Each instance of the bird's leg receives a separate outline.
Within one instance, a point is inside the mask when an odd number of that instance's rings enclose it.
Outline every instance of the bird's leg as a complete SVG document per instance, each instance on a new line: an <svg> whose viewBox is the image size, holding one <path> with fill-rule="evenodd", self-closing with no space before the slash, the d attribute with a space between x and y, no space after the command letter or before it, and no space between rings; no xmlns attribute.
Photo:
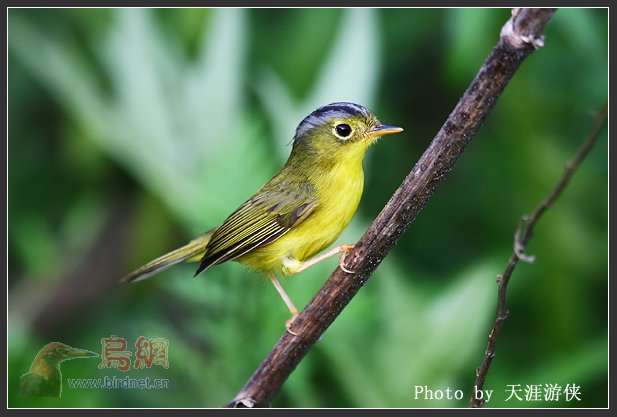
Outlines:
<svg viewBox="0 0 617 417"><path fill-rule="evenodd" d="M292 316L285 324L287 331L293 335L297 336L298 335L291 330L291 325L300 312L295 306L289 297L276 277L273 272L269 272L269 277L272 283L287 306Z"/></svg>
<svg viewBox="0 0 617 417"><path fill-rule="evenodd" d="M312 258L304 262L300 262L292 258L288 259L284 265L283 270L286 275L294 275L323 260L338 254L342 254L339 259L339 265L342 270L348 273L354 273L344 266L344 262L345 254L351 251L355 246L351 244L343 244L332 249L322 254ZM276 277L273 272L269 272L268 275L272 283L287 306L293 316L285 324L287 331L293 335L298 335L291 330L291 325L295 319L300 313L291 300Z"/></svg>
<svg viewBox="0 0 617 417"><path fill-rule="evenodd" d="M330 257L340 253L342 254L339 259L339 267L345 272L350 273L354 272L348 269L344 265L345 254L349 252L354 248L354 244L343 244L332 249L324 253L299 264L294 270L293 273L298 273L319 262Z"/></svg>

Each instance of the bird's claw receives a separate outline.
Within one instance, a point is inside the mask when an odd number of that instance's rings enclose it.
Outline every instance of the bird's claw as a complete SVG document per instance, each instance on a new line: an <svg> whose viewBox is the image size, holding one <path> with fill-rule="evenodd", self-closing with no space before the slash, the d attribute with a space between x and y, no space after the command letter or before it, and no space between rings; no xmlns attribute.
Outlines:
<svg viewBox="0 0 617 417"><path fill-rule="evenodd" d="M292 317L285 322L285 325L287 332L294 336L298 336L298 334L291 329L291 326L296 318L299 316L299 312L297 311L292 313Z"/></svg>
<svg viewBox="0 0 617 417"><path fill-rule="evenodd" d="M345 265L345 258L348 252L350 252L354 247L354 245L344 245L345 247L341 254L339 258L339 265L340 269L347 273L352 274L356 273L355 272L355 271L348 269Z"/></svg>
<svg viewBox="0 0 617 417"><path fill-rule="evenodd" d="M340 269L347 273L352 274L353 274L356 272L345 267L343 262L340 262L339 265Z"/></svg>

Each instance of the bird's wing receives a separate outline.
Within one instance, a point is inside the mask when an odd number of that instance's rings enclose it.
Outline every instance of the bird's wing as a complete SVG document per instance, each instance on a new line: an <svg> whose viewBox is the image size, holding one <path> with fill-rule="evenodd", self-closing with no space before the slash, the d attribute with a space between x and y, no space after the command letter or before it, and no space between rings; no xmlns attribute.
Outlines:
<svg viewBox="0 0 617 417"><path fill-rule="evenodd" d="M223 224L216 229L208 245L195 276L213 265L237 258L256 248L266 245L279 238L306 219L317 207L317 202L309 185L295 186L293 192L282 185L268 190L262 190L241 206L227 218Z"/></svg>

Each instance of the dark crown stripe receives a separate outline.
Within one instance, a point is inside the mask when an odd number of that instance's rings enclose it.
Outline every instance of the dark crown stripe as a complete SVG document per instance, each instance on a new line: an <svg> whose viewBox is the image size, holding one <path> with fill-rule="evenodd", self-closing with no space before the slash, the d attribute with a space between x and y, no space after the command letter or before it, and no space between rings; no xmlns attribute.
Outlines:
<svg viewBox="0 0 617 417"><path fill-rule="evenodd" d="M321 107L312 112L312 113L303 119L296 129L296 134L294 138L294 142L297 141L299 137L315 127L320 125L333 118L338 117L345 117L350 116L354 117L359 116L370 117L370 112L362 106L353 103L345 102L336 102Z"/></svg>
<svg viewBox="0 0 617 417"><path fill-rule="evenodd" d="M361 115L365 115L369 112L363 107L352 103L341 102L337 103L332 103L328 105L320 107L311 114L318 117L324 114L332 112L333 113L347 113L353 116Z"/></svg>

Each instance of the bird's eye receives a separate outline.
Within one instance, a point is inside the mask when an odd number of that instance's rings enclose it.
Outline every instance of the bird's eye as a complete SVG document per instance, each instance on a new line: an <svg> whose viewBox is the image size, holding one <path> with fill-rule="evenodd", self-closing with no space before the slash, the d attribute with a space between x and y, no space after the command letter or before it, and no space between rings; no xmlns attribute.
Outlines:
<svg viewBox="0 0 617 417"><path fill-rule="evenodd" d="M348 137L351 133L352 132L352 128L347 124L337 124L335 128L336 134L340 137L344 138Z"/></svg>

